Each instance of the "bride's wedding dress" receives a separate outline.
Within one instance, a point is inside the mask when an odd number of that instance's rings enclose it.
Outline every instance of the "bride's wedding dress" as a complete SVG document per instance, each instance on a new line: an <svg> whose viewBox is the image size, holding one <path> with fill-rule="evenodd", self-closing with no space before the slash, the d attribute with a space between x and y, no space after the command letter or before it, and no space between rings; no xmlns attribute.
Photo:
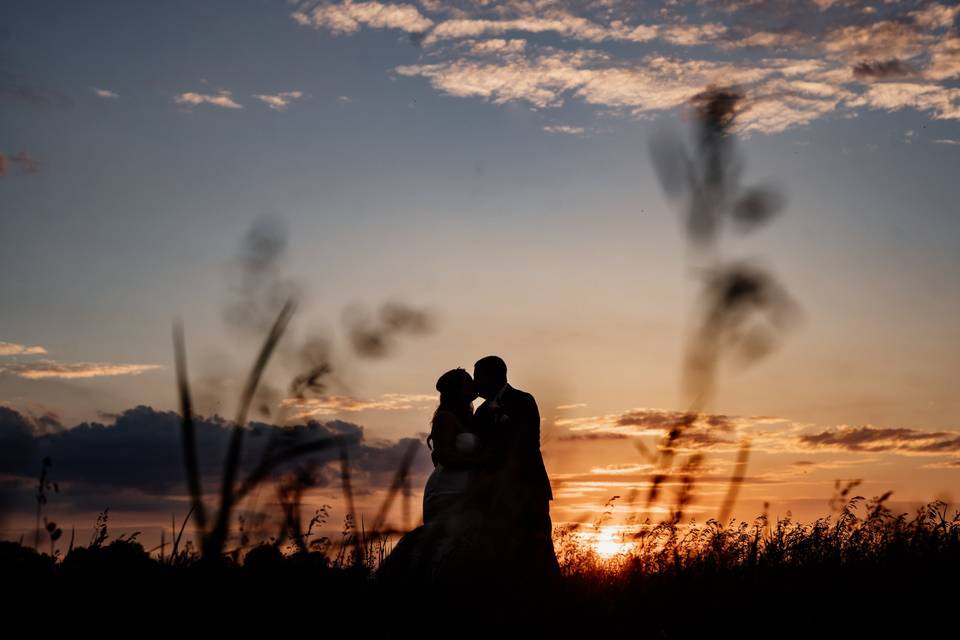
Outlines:
<svg viewBox="0 0 960 640"><path fill-rule="evenodd" d="M449 561L469 538L469 532L475 525L473 510L464 507L464 499L470 494L472 457L478 452L479 442L475 435L467 431L462 422L450 412L442 411L437 414L433 433L436 437L431 455L435 467L425 485L423 500L423 525L405 534L388 557L381 574L389 580L391 575L404 581L417 580L432 582L443 572L444 561Z"/></svg>
<svg viewBox="0 0 960 640"><path fill-rule="evenodd" d="M438 523L444 518L454 517L457 504L467 490L470 482L471 472L469 468L460 468L456 466L446 466L441 462L436 462L435 466L426 483L423 500L423 519L425 525L433 525ZM454 446L456 452L465 456L475 452L477 443L476 437L468 432L461 432L455 437Z"/></svg>

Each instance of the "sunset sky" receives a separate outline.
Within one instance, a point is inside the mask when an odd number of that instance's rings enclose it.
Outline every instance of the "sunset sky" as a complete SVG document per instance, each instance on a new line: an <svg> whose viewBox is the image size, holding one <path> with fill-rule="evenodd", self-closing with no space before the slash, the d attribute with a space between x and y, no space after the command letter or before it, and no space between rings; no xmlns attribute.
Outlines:
<svg viewBox="0 0 960 640"><path fill-rule="evenodd" d="M99 511L108 506L117 532L139 530L154 545L171 514L186 515L171 336L174 320L183 321L197 410L232 418L242 382L285 291L297 293L298 305L251 416L266 431L319 420L315 432L354 434L361 442L356 464L364 513L372 514L409 438L423 438L436 402L434 383L442 372L495 352L507 360L511 384L535 394L542 414L542 451L555 488L554 522L593 519L608 499L646 486L653 468L635 442L652 449L689 406L682 379L700 284L678 205L666 197L651 161L650 142L659 133L688 137L691 98L711 85L737 85L746 97L736 121L744 184L769 184L785 198L782 213L749 235L723 231L722 255L764 265L799 308L777 348L748 367L722 361L713 392L680 455L705 454L691 516L715 517L744 437L753 445L736 515L752 519L769 502L771 515L825 516L836 479L863 479L856 492L872 497L890 489L902 511L934 498L956 501L960 470L960 230L957 177L960 159L960 8L951 2L518 0L67 2L8 0L0 5L0 503L0 537L32 531L39 460L49 453L60 489L44 512L85 537ZM350 328L377 328L384 305L421 311L425 325L391 335L381 354L355 349ZM299 401L288 390L312 345L327 345L333 370L324 393ZM213 488L225 442L226 422L201 423L202 466ZM305 502L333 505L332 528L344 517L338 484L331 475ZM414 520L430 462L424 452L414 467ZM274 259L258 271L251 238ZM270 506L267 488L254 509Z"/></svg>

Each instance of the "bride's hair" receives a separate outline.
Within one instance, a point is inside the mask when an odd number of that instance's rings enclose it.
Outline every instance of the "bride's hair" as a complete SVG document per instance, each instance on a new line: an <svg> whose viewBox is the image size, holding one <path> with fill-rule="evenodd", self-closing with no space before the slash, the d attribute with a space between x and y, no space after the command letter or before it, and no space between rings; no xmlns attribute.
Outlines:
<svg viewBox="0 0 960 640"><path fill-rule="evenodd" d="M470 375L465 369L457 368L446 372L437 380L436 388L440 393L439 404L431 419L431 428L435 423L439 412L446 411L454 414L465 427L469 425L473 415L472 400L465 397L463 390L465 380L472 379ZM432 451L432 442L433 436L431 431L426 440L428 446Z"/></svg>

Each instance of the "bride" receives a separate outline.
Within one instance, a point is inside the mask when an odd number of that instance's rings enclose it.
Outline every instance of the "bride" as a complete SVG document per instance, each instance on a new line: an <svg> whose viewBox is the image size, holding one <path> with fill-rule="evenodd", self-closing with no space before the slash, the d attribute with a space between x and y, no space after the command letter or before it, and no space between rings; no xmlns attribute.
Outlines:
<svg viewBox="0 0 960 640"><path fill-rule="evenodd" d="M444 573L455 570L450 565L457 565L457 555L469 554L479 521L476 495L479 489L472 481L472 468L482 454L479 442L473 431L473 402L478 396L472 377L466 370L457 368L446 372L437 380L436 389L440 393L439 404L433 416L427 441L434 467L425 485L423 500L423 524L402 536L377 573L386 581L398 579L407 584L411 579L434 583Z"/></svg>
<svg viewBox="0 0 960 640"><path fill-rule="evenodd" d="M440 393L439 403L431 422L431 431L427 439L434 468L426 483L423 500L423 517L424 525L432 526L455 516L459 502L469 487L472 466L477 450L476 436L471 432L473 416L472 403L478 396L473 379L466 370L458 368L444 373L437 381L436 388Z"/></svg>

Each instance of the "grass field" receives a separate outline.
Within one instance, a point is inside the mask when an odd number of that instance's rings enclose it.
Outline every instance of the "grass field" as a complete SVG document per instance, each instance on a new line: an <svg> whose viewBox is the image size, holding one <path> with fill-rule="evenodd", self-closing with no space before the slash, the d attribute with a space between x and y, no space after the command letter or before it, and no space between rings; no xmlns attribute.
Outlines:
<svg viewBox="0 0 960 640"><path fill-rule="evenodd" d="M574 526L556 527L555 544L564 575L560 585L515 583L507 566L494 568L501 581L428 585L380 580L376 568L391 549L385 536L363 538L349 530L338 543L316 545L316 550L284 554L276 544L262 544L241 555L224 554L220 562L205 561L192 545L150 554L134 539L108 539L105 519L91 542L52 556L16 542L0 542L0 568L8 585L19 585L11 612L41 611L48 607L82 620L117 608L149 616L180 602L192 621L233 626L255 621L281 625L307 625L324 620L354 628L357 633L402 636L468 635L526 626L563 637L613 629L653 637L686 637L698 635L819 633L828 636L882 632L902 623L935 637L950 637L956 624L957 571L960 567L960 513L949 513L944 502L933 502L913 514L895 514L884 505L885 496L867 500L854 495L833 515L806 524L783 519L771 523L766 517L725 526L714 520L701 524L649 523L632 539L623 541L624 552L610 556L585 543Z"/></svg>

